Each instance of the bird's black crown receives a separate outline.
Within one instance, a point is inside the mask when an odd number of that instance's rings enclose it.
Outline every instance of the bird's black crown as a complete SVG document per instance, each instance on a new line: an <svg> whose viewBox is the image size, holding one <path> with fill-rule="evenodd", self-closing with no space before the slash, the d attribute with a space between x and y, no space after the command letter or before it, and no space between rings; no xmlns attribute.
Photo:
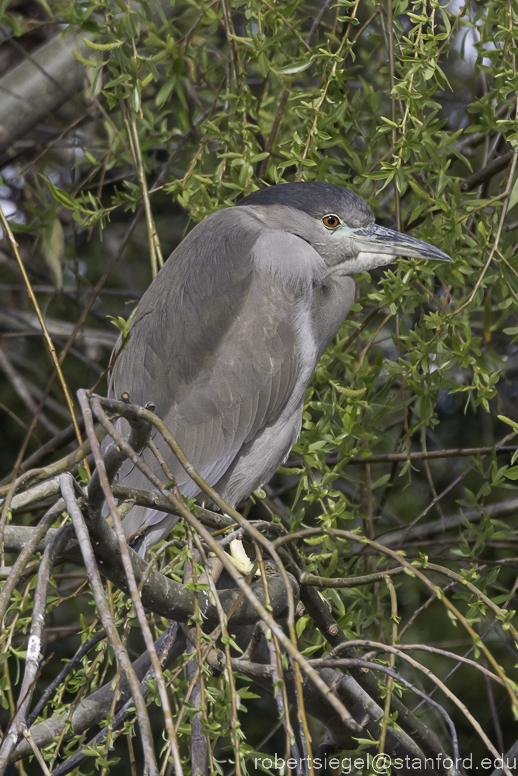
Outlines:
<svg viewBox="0 0 518 776"><path fill-rule="evenodd" d="M374 221L373 214L363 199L353 192L338 185L329 183L311 181L313 182L296 182L280 184L255 191L238 202L237 206L261 206L284 205L303 211L316 218L320 218L329 213L337 214L346 225L356 228L367 226Z"/></svg>

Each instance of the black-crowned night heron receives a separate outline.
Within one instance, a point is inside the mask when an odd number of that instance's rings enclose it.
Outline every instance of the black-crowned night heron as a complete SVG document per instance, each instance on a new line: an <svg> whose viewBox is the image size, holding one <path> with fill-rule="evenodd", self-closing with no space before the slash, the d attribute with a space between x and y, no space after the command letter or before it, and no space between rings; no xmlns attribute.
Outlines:
<svg viewBox="0 0 518 776"><path fill-rule="evenodd" d="M376 225L372 213L362 198L339 186L317 181L277 185L252 193L233 207L215 212L195 227L175 250L144 295L136 312L129 341L115 365L110 392L117 399L126 391L134 403L143 405L151 401L196 470L232 507L271 478L299 436L305 390L320 357L337 332L355 299L354 274L389 264L397 256L452 261L446 254L422 241ZM161 512L134 506L122 524L128 537L144 529L134 545L141 555L169 533L177 519ZM158 434L154 439L182 493L189 498L200 492ZM144 475L128 462L119 472L119 484L145 488L150 486ZM156 458L148 449L143 456L159 476L164 474Z"/></svg>

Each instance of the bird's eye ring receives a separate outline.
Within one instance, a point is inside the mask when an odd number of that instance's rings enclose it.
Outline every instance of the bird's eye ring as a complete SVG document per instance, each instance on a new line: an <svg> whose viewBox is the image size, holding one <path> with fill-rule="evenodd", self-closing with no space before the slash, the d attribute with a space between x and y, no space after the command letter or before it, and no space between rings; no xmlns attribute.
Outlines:
<svg viewBox="0 0 518 776"><path fill-rule="evenodd" d="M340 220L337 215L332 214L328 214L322 218L322 221L325 226L329 228L334 229L340 226Z"/></svg>

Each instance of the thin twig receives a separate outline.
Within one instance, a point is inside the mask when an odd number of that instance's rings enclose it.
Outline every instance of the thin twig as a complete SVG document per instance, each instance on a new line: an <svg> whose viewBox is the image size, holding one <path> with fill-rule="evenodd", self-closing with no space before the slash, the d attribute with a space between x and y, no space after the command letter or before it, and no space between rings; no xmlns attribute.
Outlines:
<svg viewBox="0 0 518 776"><path fill-rule="evenodd" d="M498 157L474 173L463 180L460 185L460 190L464 192L471 191L479 185L494 177L507 167L512 160L514 153L511 151L506 154Z"/></svg>
<svg viewBox="0 0 518 776"><path fill-rule="evenodd" d="M152 275L154 278L164 263L158 235L152 213L140 142L138 131L136 115L131 108L127 108L125 112L125 121L129 139L130 138L134 156L134 164L139 181L145 212L148 235Z"/></svg>
<svg viewBox="0 0 518 776"><path fill-rule="evenodd" d="M92 417L86 392L79 390L78 395L84 418L86 430L92 446L92 450L96 464L96 471L109 507L118 541L123 564L132 600L142 631L143 636L155 671L167 732L169 736L177 776L182 776L182 768L178 745L173 723L171 710L163 675L154 645L153 639L139 593L125 535L111 489L99 443L96 438Z"/></svg>
<svg viewBox="0 0 518 776"><path fill-rule="evenodd" d="M16 241L1 207L0 208L0 221L8 239L16 259L30 298L35 310L43 333L46 341L48 350L59 378L74 427L78 443L82 445L82 440L81 433L76 418L72 399L65 380L55 348L49 333L44 319L19 252L18 245Z"/></svg>
<svg viewBox="0 0 518 776"><path fill-rule="evenodd" d="M126 650L123 645L118 634L112 615L106 601L104 590L93 552L88 532L83 516L75 498L74 489L75 484L71 475L61 475L60 480L61 491L69 514L72 520L78 541L82 552L86 570L98 611L112 647L129 684L137 712L144 754L144 771L147 776L158 776L158 769L155 756L152 733L146 706L140 689L140 685Z"/></svg>
<svg viewBox="0 0 518 776"><path fill-rule="evenodd" d="M5 582L0 593L0 621L2 621L6 610L9 604L11 596L36 548L48 531L50 527L64 509L64 502L60 499L44 515L28 541L20 552L8 578Z"/></svg>
<svg viewBox="0 0 518 776"><path fill-rule="evenodd" d="M373 455L365 457L359 456L355 456L344 463L351 464L377 464L393 462L399 462L429 460L437 460L449 458L466 457L470 457L480 455L488 455L494 452L498 455L502 455L506 454L511 455L517 451L518 447L514 446L506 446L497 448L493 445L484 447L472 448L460 448L428 451L426 452L421 451L400 453L392 453L381 455ZM334 457L326 458L326 463L339 463L341 459ZM293 465L289 463L286 465Z"/></svg>
<svg viewBox="0 0 518 776"><path fill-rule="evenodd" d="M175 645L178 628L177 623L171 622L162 637L160 647L157 651L161 665L165 666ZM124 729L124 723L133 713L134 701L131 696L114 717L111 723L112 732L114 737ZM66 761L53 770L52 776L64 776L81 765L89 759L89 755L79 751ZM140 683L140 688L144 698L150 693L150 680L155 678L154 667L150 666ZM86 745L90 747L103 744L109 730L108 724Z"/></svg>
<svg viewBox="0 0 518 776"><path fill-rule="evenodd" d="M383 723L381 727L381 732L378 749L379 753L384 753L387 731L390 718L390 712L393 684L393 678L389 674L386 684L386 696L384 710ZM391 641L393 648L398 641L397 624L397 617L398 611L396 590L390 577L387 573L385 576L385 582L389 591L391 606L391 620L392 626ZM394 671L396 655L391 651L390 658L390 666Z"/></svg>
<svg viewBox="0 0 518 776"><path fill-rule="evenodd" d="M23 735L29 744L42 770L43 776L52 776L42 755L40 751L34 741L30 732L23 723L21 729Z"/></svg>
<svg viewBox="0 0 518 776"><path fill-rule="evenodd" d="M300 575L299 579L300 585L308 585L329 588L352 588L375 582L384 580L386 576L399 576L406 573L404 567L401 566L396 568L361 576L340 578L326 577L321 577L305 572Z"/></svg>
<svg viewBox="0 0 518 776"><path fill-rule="evenodd" d="M279 715L283 722L286 734L286 740L287 756L291 755L297 762L300 762L300 754L297 747L294 732L290 721L289 708L286 685L283 673L282 658L282 654L278 640L274 634L271 634L270 658L272 674L272 679L274 694L279 712ZM259 561L259 566L267 599L267 603L270 605L268 580L260 549L256 544L255 546ZM305 720L301 732L304 737L308 729L307 720ZM259 622L259 626L263 631L265 636L268 640L268 635L266 625L262 628ZM299 723L302 722L300 711L299 713ZM276 687L276 683L280 683L280 687Z"/></svg>
<svg viewBox="0 0 518 776"><path fill-rule="evenodd" d="M194 646L189 642L186 650L187 654L194 655L187 665L187 674L192 687L190 702L193 707L205 707L205 683L202 669L200 613L196 585L207 584L208 578L206 571L198 579L196 566L200 558L199 551L193 549L193 532L187 527L188 546L190 557L190 565L187 561L184 566L184 582L188 583L191 578L194 585L194 598L195 604L194 617L196 632L196 642ZM193 776L207 776L210 745L210 739L204 734L201 720L202 714L208 723L206 708L191 719L191 764ZM211 761L211 772L214 767Z"/></svg>
<svg viewBox="0 0 518 776"><path fill-rule="evenodd" d="M443 593L440 587L431 582L417 566L418 561L407 562L401 554L364 536L359 536L353 532L342 529L330 529L321 527L305 529L278 539L273 543L278 547L288 542L318 534L335 536L368 545L377 551L401 563L405 568L410 576L414 576L421 580L430 590L434 591L438 598L443 604L451 615L458 619L474 641L484 653L496 672L504 682L513 707L518 708L518 702L512 685L494 657L484 643L480 640L468 621ZM426 562L423 562L423 567L426 568Z"/></svg>

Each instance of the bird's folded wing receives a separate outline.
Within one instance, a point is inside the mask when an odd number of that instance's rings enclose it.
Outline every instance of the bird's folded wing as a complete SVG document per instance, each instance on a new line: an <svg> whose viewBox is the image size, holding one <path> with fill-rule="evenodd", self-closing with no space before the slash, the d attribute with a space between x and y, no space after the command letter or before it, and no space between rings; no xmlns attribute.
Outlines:
<svg viewBox="0 0 518 776"><path fill-rule="evenodd" d="M110 395L117 397L126 391L134 403L143 404L151 401L194 467L212 486L220 479L244 445L281 412L292 393L300 371L300 291L271 269L285 261L288 250L307 254L305 263L319 265L323 261L308 244L293 235L277 231L272 239L265 238L265 229L242 208L226 210L206 219L178 247L141 300L128 344L115 366ZM163 440L155 434L155 440L171 472L186 495L194 495L197 490ZM127 463L120 474L120 482L146 488L144 477ZM147 450L146 459L157 473L161 473L156 458Z"/></svg>

